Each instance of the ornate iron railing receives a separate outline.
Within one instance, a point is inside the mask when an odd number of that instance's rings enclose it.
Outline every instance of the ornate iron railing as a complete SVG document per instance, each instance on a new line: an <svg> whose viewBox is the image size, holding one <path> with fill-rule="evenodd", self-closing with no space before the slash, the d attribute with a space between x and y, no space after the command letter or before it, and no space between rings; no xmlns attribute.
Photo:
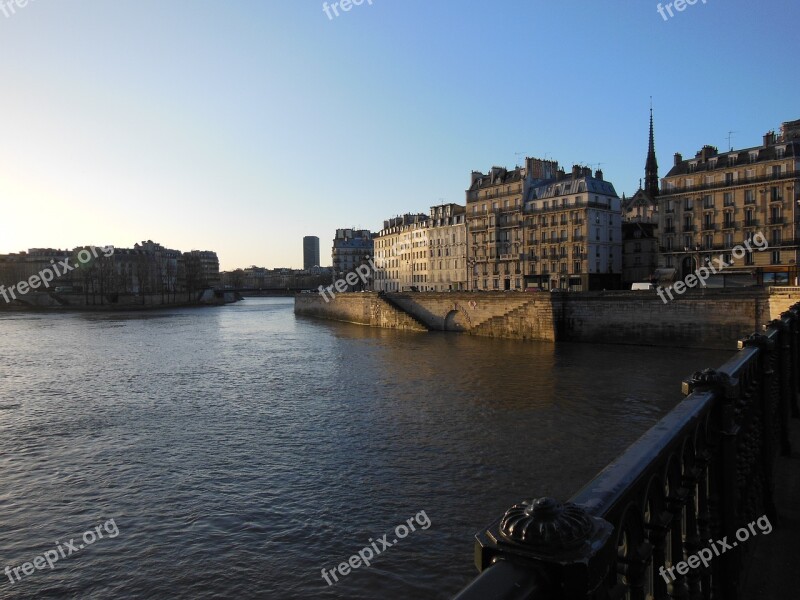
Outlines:
<svg viewBox="0 0 800 600"><path fill-rule="evenodd" d="M697 372L683 383L684 400L564 505L546 497L517 504L476 536L475 561L480 574L455 600L667 600L675 598L741 600L740 579L748 549L745 545L735 546L704 563L676 566L710 545L710 540L734 539L734 532L765 515L774 525L778 518L773 498L775 457L790 454L788 427L790 417L799 418L800 303L767 326L763 334L755 334L739 342L739 351L719 369ZM662 568L673 567L674 579L663 574Z"/></svg>

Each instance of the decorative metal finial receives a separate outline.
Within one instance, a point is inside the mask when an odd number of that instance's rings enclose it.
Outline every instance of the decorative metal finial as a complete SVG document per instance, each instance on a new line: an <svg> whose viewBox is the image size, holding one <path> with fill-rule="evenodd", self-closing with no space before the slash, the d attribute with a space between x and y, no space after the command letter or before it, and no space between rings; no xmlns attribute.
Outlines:
<svg viewBox="0 0 800 600"><path fill-rule="evenodd" d="M592 517L581 507L570 503L562 504L552 498L541 498L527 502L523 502L515 505L506 512L500 523L500 532L507 539L524 545L528 548L550 553L578 548L591 537L594 527Z"/></svg>

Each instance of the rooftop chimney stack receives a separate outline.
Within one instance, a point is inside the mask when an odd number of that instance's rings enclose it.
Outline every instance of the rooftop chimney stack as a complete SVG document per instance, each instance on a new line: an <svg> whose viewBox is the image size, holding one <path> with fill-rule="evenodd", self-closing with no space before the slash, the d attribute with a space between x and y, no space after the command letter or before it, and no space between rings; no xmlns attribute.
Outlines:
<svg viewBox="0 0 800 600"><path fill-rule="evenodd" d="M675 153L674 158L674 166L678 166L683 160L682 154L680 153Z"/></svg>

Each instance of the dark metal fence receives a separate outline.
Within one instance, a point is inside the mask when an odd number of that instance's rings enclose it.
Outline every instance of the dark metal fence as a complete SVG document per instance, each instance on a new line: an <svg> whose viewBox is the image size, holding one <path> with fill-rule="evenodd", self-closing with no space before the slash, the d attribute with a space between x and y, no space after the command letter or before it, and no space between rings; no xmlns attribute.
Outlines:
<svg viewBox="0 0 800 600"><path fill-rule="evenodd" d="M745 600L740 593L740 575L746 563L748 546L738 544L693 568L676 566L723 537L734 540L734 532L765 515L773 526L779 521L773 499L775 457L790 454L788 427L790 417L799 418L800 303L767 326L764 332L739 341L739 351L719 369L698 372L683 383L684 400L564 505L548 497L520 503L476 536L475 563L481 573L455 600L624 600L704 599ZM673 567L674 579L660 574L662 568Z"/></svg>

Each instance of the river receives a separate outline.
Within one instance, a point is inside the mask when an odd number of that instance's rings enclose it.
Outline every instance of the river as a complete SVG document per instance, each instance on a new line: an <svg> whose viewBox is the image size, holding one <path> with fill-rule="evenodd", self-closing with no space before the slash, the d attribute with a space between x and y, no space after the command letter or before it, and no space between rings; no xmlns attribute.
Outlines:
<svg viewBox="0 0 800 600"><path fill-rule="evenodd" d="M722 363L730 352L508 341L439 333L407 333L294 317L291 299L252 299L227 307L113 314L0 313L0 570L0 598L149 599L448 599L476 575L472 562L474 533L516 502L536 496L569 497L680 400L680 379L693 371ZM322 575L369 546L375 559L328 585ZM54 564L27 574L14 568L61 548ZM385 549L376 543L384 535L397 542ZM397 540L398 525L409 528L406 538Z"/></svg>

